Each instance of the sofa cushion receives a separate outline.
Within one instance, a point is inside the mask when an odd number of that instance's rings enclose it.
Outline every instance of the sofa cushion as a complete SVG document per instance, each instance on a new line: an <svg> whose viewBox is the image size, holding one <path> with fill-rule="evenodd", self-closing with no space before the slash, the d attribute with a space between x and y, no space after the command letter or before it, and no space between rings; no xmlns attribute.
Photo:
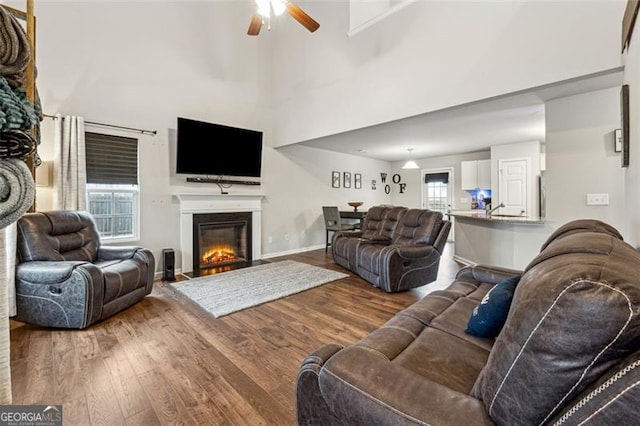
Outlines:
<svg viewBox="0 0 640 426"><path fill-rule="evenodd" d="M465 302L466 298L461 295L439 291L428 295L406 311L400 313L357 343L355 346L365 348L370 352L420 376L464 394L469 394L489 355L490 345L476 344L469 345L469 341L449 332L438 325L438 320L444 316L451 318L468 316Z"/></svg>
<svg viewBox="0 0 640 426"><path fill-rule="evenodd" d="M483 337L494 338L498 335L506 320L512 301L516 286L520 279L520 276L515 276L506 279L494 286L485 296L479 304L475 306L466 326L465 332L478 337Z"/></svg>
<svg viewBox="0 0 640 426"><path fill-rule="evenodd" d="M550 420L559 410L597 379L602 373L638 348L640 341L640 254L612 233L585 230L581 232L566 233L560 238L554 239L532 263L519 282L505 326L495 342L487 363L474 386L474 394L483 401L490 416L499 424L543 424Z"/></svg>
<svg viewBox="0 0 640 426"><path fill-rule="evenodd" d="M362 233L361 237L365 239L372 239L376 237L380 236L380 231L384 221L390 208L389 206L372 206L367 212L362 228Z"/></svg>
<svg viewBox="0 0 640 426"><path fill-rule="evenodd" d="M50 212L38 212L26 215L19 222L17 227L19 235L17 247L18 262L37 261L81 261L92 262L96 260L98 250L100 246L100 239L93 218L87 211L52 211Z"/></svg>
<svg viewBox="0 0 640 426"><path fill-rule="evenodd" d="M379 232L379 235L372 235L370 239L378 242L385 241L388 243L390 243L392 239L398 225L407 209L406 207L399 206L395 206L390 208L387 213L385 218L381 225Z"/></svg>
<svg viewBox="0 0 640 426"><path fill-rule="evenodd" d="M408 209L403 215L394 235L392 243L398 245L417 245L421 244L428 245L433 245L441 229L443 218L442 213L435 211L420 209Z"/></svg>

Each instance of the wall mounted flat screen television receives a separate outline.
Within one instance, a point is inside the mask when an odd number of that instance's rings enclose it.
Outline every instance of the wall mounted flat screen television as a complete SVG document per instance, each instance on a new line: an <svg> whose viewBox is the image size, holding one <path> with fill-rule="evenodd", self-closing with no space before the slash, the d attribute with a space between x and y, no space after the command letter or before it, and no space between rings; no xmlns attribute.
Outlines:
<svg viewBox="0 0 640 426"><path fill-rule="evenodd" d="M260 177L262 160L262 132L178 117L177 122L177 150L176 173L181 174L216 176Z"/></svg>

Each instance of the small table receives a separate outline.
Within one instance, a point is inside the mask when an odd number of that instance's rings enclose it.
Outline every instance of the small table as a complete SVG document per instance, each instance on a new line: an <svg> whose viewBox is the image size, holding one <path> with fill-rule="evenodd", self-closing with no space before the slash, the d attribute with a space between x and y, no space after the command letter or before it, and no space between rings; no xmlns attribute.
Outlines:
<svg viewBox="0 0 640 426"><path fill-rule="evenodd" d="M365 218L367 213L366 211L340 211L340 217L343 219L358 219L360 224L360 227L362 227Z"/></svg>

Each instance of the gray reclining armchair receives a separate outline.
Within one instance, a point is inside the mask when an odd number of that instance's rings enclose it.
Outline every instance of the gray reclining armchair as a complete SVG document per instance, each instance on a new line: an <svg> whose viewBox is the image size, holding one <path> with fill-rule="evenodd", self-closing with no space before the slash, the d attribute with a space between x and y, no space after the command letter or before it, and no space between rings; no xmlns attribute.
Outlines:
<svg viewBox="0 0 640 426"><path fill-rule="evenodd" d="M137 303L152 291L155 268L155 260L151 251L142 247L126 246L102 246L94 220L89 213L78 211L52 211L25 214L17 223L18 233L16 279L17 314L14 319L31 324L48 327L81 329L113 315Z"/></svg>

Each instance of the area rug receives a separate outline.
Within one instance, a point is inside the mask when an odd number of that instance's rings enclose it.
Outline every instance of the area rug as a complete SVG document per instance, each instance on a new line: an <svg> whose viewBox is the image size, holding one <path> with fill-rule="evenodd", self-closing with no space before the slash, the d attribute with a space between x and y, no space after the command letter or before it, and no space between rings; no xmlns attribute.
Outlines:
<svg viewBox="0 0 640 426"><path fill-rule="evenodd" d="M288 260L259 265L192 279L171 284L173 288L183 295L190 299L217 318L235 312L319 286L349 276L347 274L295 261Z"/></svg>

